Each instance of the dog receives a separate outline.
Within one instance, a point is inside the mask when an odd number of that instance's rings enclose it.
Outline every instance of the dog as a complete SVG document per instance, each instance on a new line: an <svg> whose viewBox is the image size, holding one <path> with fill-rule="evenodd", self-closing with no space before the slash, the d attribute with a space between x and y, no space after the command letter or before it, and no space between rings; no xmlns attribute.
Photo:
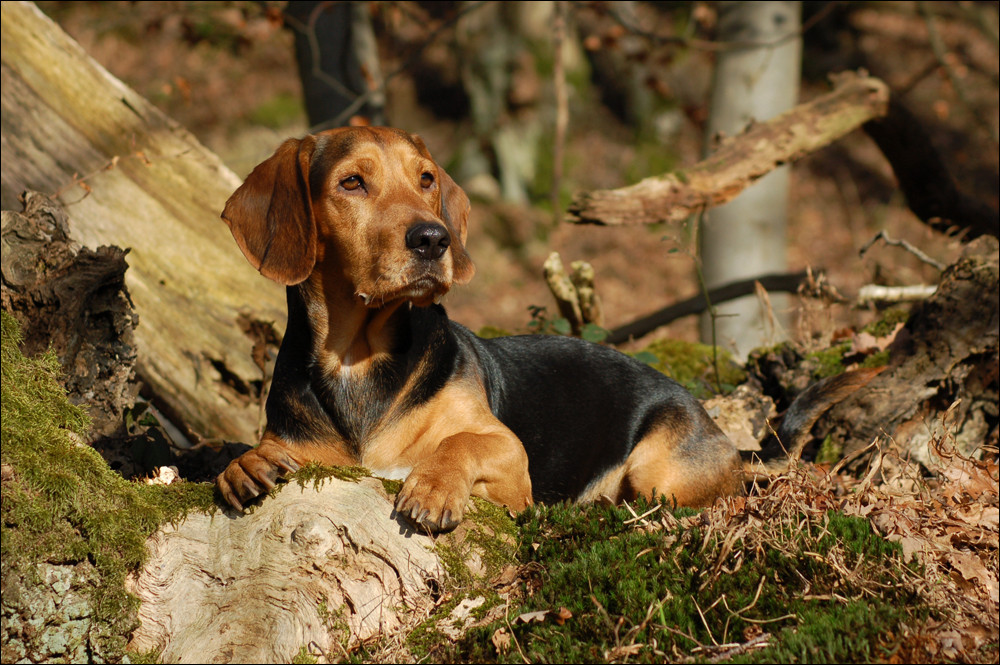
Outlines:
<svg viewBox="0 0 1000 665"><path fill-rule="evenodd" d="M266 405L267 426L258 446L234 460L216 480L222 496L236 509L274 486L278 477L307 463L366 466L377 476L404 480L396 501L396 512L432 532L453 529L462 519L469 497L475 495L518 512L535 502L622 500L663 495L680 506L698 507L743 490L739 452L689 392L667 376L611 348L560 336L529 335L482 339L449 318L438 302L453 286L467 283L476 271L466 249L470 201L431 156L421 139L398 129L351 126L285 141L270 158L258 165L227 202L222 216L246 258L262 275L287 287L288 319Z"/></svg>

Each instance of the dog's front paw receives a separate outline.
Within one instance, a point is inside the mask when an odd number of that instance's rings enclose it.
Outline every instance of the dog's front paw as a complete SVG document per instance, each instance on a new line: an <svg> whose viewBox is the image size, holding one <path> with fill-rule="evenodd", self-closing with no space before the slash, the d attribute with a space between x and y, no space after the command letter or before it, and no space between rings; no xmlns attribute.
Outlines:
<svg viewBox="0 0 1000 665"><path fill-rule="evenodd" d="M396 501L396 511L406 517L417 525L434 532L446 531L455 528L463 519L465 508L471 494L472 484L459 472L417 467L412 471L405 481Z"/></svg>
<svg viewBox="0 0 1000 665"><path fill-rule="evenodd" d="M289 456L286 450L281 446L264 444L245 453L229 464L225 471L218 476L216 482L220 492L227 502L239 510L243 510L243 504L273 488L277 479L281 474L298 470L299 464Z"/></svg>

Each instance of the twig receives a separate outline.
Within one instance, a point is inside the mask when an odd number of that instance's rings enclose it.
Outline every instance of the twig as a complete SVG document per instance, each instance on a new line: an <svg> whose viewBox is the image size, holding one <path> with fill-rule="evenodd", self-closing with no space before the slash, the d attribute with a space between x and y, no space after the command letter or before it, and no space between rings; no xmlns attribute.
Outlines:
<svg viewBox="0 0 1000 665"><path fill-rule="evenodd" d="M504 619L512 639L523 662L527 665L531 665L531 661L525 656L514 633L514 630L509 621L509 600L508 598Z"/></svg>
<svg viewBox="0 0 1000 665"><path fill-rule="evenodd" d="M754 293L757 281L767 290L794 293L807 277L806 270L794 273L779 273L763 275L709 289L707 295L703 293L665 307L632 322L613 329L605 340L610 344L619 344L644 335L679 318L706 311L712 303L716 304Z"/></svg>
<svg viewBox="0 0 1000 665"><path fill-rule="evenodd" d="M608 225L666 223L679 223L708 208L726 203L754 182L779 166L792 162L837 140L854 129L886 114L889 106L889 91L885 83L862 72L844 72L835 78L835 90L764 122L754 123L740 134L722 141L716 151L695 165L669 173L647 178L633 185L611 190L595 190L578 194L568 208L567 218L570 222Z"/></svg>
<svg viewBox="0 0 1000 665"><path fill-rule="evenodd" d="M636 515L627 502L623 502L635 516L627 520L623 521L623 525L629 525L642 520L662 508L662 504L658 504L645 512L641 515Z"/></svg>
<svg viewBox="0 0 1000 665"><path fill-rule="evenodd" d="M904 239L896 240L892 239L884 229L878 232L874 237L859 250L859 256L863 257L867 252L877 241L882 240L889 245L902 247L911 253L923 262L936 268L937 270L942 271L946 269L947 265L931 257Z"/></svg>
<svg viewBox="0 0 1000 665"><path fill-rule="evenodd" d="M770 645L766 642L772 636L768 633L763 633L746 642L727 649L709 658L709 662L719 662L724 660L728 660L735 656L742 654L754 648L765 648Z"/></svg>
<svg viewBox="0 0 1000 665"><path fill-rule="evenodd" d="M718 361L717 327L718 311L712 303L711 292L708 288L702 268L702 263L699 255L694 262L698 284L701 291L701 298L705 300L706 310L710 316L712 359L717 393L723 393ZM695 226L695 231L693 244L697 248L697 234L701 230L705 216L705 210L702 208Z"/></svg>
<svg viewBox="0 0 1000 665"><path fill-rule="evenodd" d="M844 457L834 465L824 477L824 481L827 481L837 474L843 467L862 456L874 447L877 447L877 439L874 439L869 445Z"/></svg>
<svg viewBox="0 0 1000 665"><path fill-rule="evenodd" d="M561 315L568 320L575 335L579 333L584 322L579 295L571 279L566 272L558 252L552 252L543 264L543 273L547 284L556 301Z"/></svg>
<svg viewBox="0 0 1000 665"><path fill-rule="evenodd" d="M696 599L692 599L701 620L714 646L718 646L718 643L715 639L704 615Z"/></svg>

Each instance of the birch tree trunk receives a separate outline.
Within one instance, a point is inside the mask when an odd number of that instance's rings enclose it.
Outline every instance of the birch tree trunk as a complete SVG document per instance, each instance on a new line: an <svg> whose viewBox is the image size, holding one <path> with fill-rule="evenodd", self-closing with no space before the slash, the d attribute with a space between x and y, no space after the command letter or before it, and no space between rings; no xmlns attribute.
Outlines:
<svg viewBox="0 0 1000 665"><path fill-rule="evenodd" d="M719 39L732 47L719 53L713 85L707 133L708 152L712 151L712 141L721 132L731 136L741 131L754 121L765 121L789 109L797 103L801 64L801 4L797 2L720 2ZM730 203L714 209L706 215L700 237L700 252L707 289L764 273L786 272L786 212L790 171L786 165L765 176ZM703 315L701 333L702 341L713 342L713 324L716 342L743 357L754 347L775 342L775 331L769 331L770 318L755 296L748 296L718 307L719 318ZM771 303L781 326L787 298L775 295Z"/></svg>

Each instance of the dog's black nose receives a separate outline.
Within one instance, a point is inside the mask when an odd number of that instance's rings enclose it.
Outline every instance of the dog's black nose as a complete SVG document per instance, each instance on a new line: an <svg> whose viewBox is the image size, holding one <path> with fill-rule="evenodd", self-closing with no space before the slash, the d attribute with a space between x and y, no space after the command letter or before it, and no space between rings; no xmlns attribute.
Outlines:
<svg viewBox="0 0 1000 665"><path fill-rule="evenodd" d="M443 226L433 223L417 223L407 231L405 236L406 246L420 257L429 260L436 260L440 258L449 246L451 240L448 232Z"/></svg>

